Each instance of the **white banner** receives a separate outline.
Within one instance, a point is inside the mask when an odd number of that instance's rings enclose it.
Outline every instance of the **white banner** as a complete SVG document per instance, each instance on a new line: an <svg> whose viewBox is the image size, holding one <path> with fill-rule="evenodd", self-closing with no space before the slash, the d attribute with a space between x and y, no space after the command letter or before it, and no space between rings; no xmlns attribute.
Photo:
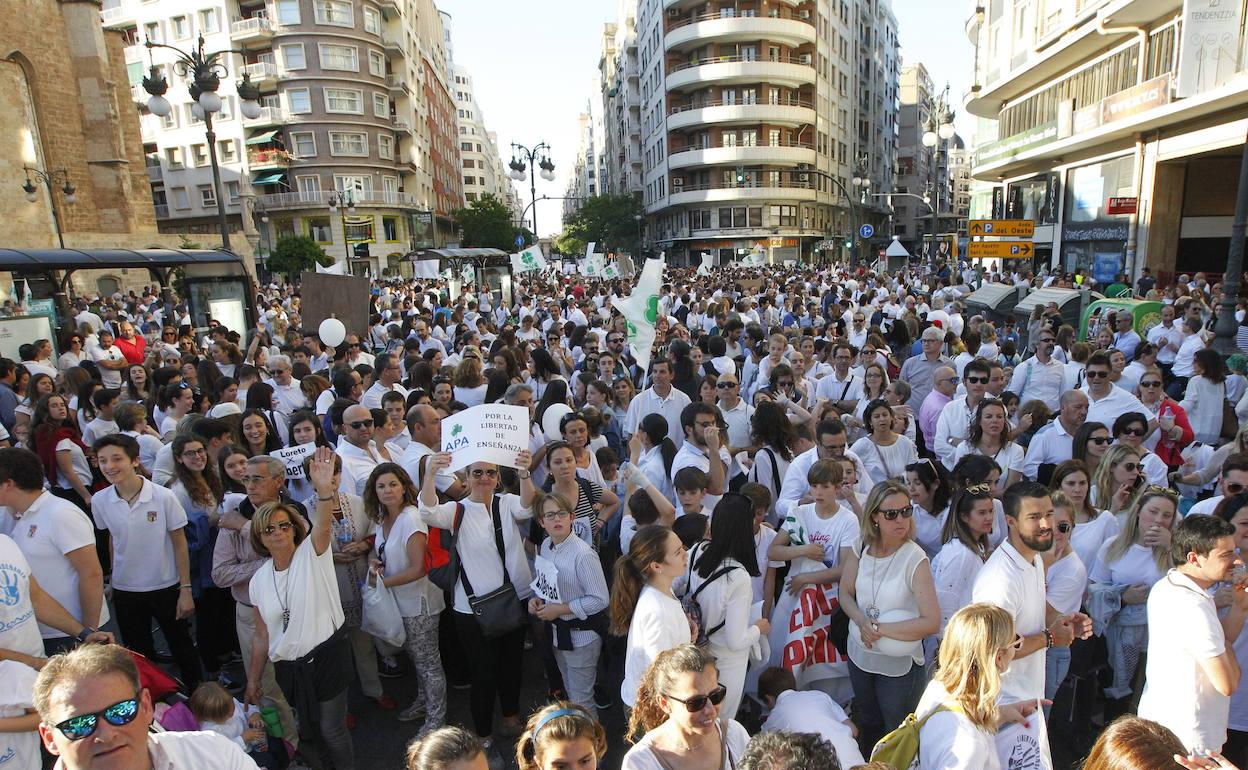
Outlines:
<svg viewBox="0 0 1248 770"><path fill-rule="evenodd" d="M316 263L316 272L322 274L348 275L346 261L337 261L328 267L324 267L320 263Z"/></svg>
<svg viewBox="0 0 1248 770"><path fill-rule="evenodd" d="M510 255L513 272L518 273L541 271L547 269L547 262L538 246L534 245L527 248L520 252Z"/></svg>
<svg viewBox="0 0 1248 770"><path fill-rule="evenodd" d="M286 481L299 480L305 478L303 467L304 459L314 454L317 447L314 443L309 443L275 450L269 454L284 463L286 470Z"/></svg>
<svg viewBox="0 0 1248 770"><path fill-rule="evenodd" d="M628 339L631 351L638 365L644 373L648 368L655 336L655 327L657 323L659 293L661 288L665 254L658 259L647 259L639 279L629 297L613 302L614 307L626 318Z"/></svg>
<svg viewBox="0 0 1248 770"><path fill-rule="evenodd" d="M517 467L516 455L529 447L529 413L526 407L501 404L481 404L443 419L441 423L442 451L453 455L449 471L456 471L474 462L488 462L507 467Z"/></svg>
<svg viewBox="0 0 1248 770"><path fill-rule="evenodd" d="M534 561L534 579L530 586L537 598L548 604L560 604L562 601L557 579L558 571L554 562L538 554Z"/></svg>
<svg viewBox="0 0 1248 770"><path fill-rule="evenodd" d="M704 251L701 255L701 263L697 270L697 274L705 276L711 274L712 269L714 266L714 255Z"/></svg>
<svg viewBox="0 0 1248 770"><path fill-rule="evenodd" d="M1191 97L1225 84L1236 75L1238 67L1242 4L1239 0L1185 0L1181 24L1182 38L1180 49L1176 95L1181 98Z"/></svg>

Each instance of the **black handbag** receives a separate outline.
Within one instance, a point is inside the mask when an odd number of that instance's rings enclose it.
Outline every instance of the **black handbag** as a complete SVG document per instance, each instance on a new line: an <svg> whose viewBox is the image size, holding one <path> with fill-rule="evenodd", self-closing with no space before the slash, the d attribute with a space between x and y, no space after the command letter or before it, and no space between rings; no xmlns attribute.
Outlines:
<svg viewBox="0 0 1248 770"><path fill-rule="evenodd" d="M472 612L484 637L495 638L505 635L523 626L527 616L510 578L506 565L498 497L494 496L491 507L494 527L494 537L504 577L503 582L499 587L483 595L476 595L463 568L459 572L459 578L464 588Z"/></svg>

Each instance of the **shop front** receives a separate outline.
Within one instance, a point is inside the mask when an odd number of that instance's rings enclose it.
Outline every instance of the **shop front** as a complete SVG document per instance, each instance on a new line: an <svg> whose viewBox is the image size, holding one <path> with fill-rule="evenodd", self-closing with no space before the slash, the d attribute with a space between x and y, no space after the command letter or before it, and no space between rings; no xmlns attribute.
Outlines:
<svg viewBox="0 0 1248 770"><path fill-rule="evenodd" d="M1113 282L1117 274L1129 271L1126 258L1132 215L1111 213L1110 199L1135 196L1135 158L1131 154L1069 169L1067 173L1064 216L1061 231L1061 268L1069 273L1081 268L1103 285Z"/></svg>

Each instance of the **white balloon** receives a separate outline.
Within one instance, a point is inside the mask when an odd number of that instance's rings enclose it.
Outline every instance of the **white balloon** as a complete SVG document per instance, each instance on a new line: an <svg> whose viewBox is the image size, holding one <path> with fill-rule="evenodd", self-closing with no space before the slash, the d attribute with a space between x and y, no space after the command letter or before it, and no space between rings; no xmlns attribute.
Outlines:
<svg viewBox="0 0 1248 770"><path fill-rule="evenodd" d="M321 322L318 331L322 344L334 347L338 346L345 340L346 330L345 326L339 319L333 318L328 318Z"/></svg>
<svg viewBox="0 0 1248 770"><path fill-rule="evenodd" d="M542 427L549 441L557 441L562 440L562 435L560 429L560 423L563 417L573 411L568 405L560 403L549 406L544 413L542 420Z"/></svg>

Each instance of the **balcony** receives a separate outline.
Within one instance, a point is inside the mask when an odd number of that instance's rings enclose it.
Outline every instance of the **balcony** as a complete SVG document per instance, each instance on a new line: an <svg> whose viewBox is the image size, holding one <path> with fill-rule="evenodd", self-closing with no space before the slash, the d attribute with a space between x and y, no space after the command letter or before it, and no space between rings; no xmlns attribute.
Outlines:
<svg viewBox="0 0 1248 770"><path fill-rule="evenodd" d="M410 136L414 135L412 127L406 121L396 120L392 120L393 126L396 133L403 134Z"/></svg>
<svg viewBox="0 0 1248 770"><path fill-rule="evenodd" d="M817 191L812 184L800 182L781 182L776 186L767 186L760 182L759 186L741 186L716 183L701 185L670 185L671 193L668 200L669 205L680 205L740 201L744 202L776 200L789 201L816 201Z"/></svg>
<svg viewBox="0 0 1248 770"><path fill-rule="evenodd" d="M284 169L289 167L294 157L288 151L279 149L261 150L252 149L247 152L249 169L253 171L268 169Z"/></svg>
<svg viewBox="0 0 1248 770"><path fill-rule="evenodd" d="M669 67L665 85L668 91L678 91L704 88L712 83L719 85L730 85L734 83L756 83L761 82L792 88L815 83L816 73L809 55L801 57L783 57L777 60L765 60L734 56L713 57L705 59L695 59Z"/></svg>
<svg viewBox="0 0 1248 770"><path fill-rule="evenodd" d="M718 13L709 13L674 21L668 28L664 41L665 50L671 52L702 45L764 41L782 44L794 48L816 42L816 29L810 20L796 17L788 18L725 16Z"/></svg>
<svg viewBox="0 0 1248 770"><path fill-rule="evenodd" d="M816 119L813 103L799 100L791 100L778 104L746 104L736 103L726 104L721 101L709 101L671 107L666 125L670 131L712 124L757 124L764 123L787 127L813 124Z"/></svg>
<svg viewBox="0 0 1248 770"><path fill-rule="evenodd" d="M231 41L246 48L253 47L264 47L271 43L274 36L274 26L271 20L265 15L258 15L250 18L236 20L231 23L230 28Z"/></svg>
<svg viewBox="0 0 1248 770"><path fill-rule="evenodd" d="M245 126L254 127L269 125L279 125L287 122L287 116L283 108L276 106L272 106L266 105L261 107L260 115L255 118L248 118L244 117L243 122Z"/></svg>
<svg viewBox="0 0 1248 770"><path fill-rule="evenodd" d="M146 104L151 97L146 91L141 84L131 85L130 89L132 101L139 104Z"/></svg>
<svg viewBox="0 0 1248 770"><path fill-rule="evenodd" d="M403 47L401 41L392 35L387 34L382 37L383 47L387 55L398 56L403 53Z"/></svg>
<svg viewBox="0 0 1248 770"><path fill-rule="evenodd" d="M150 183L158 183L163 181L163 171L162 166L158 163L146 165L146 172Z"/></svg>
<svg viewBox="0 0 1248 770"><path fill-rule="evenodd" d="M153 204L154 211L156 219L168 219L170 215L168 204Z"/></svg>
<svg viewBox="0 0 1248 770"><path fill-rule="evenodd" d="M297 191L256 196L256 202L266 210L322 208L328 210L330 196L334 193L327 191ZM422 208L416 196L406 193L381 191L377 192L356 192L351 193L357 206L384 206L406 208Z"/></svg>
<svg viewBox="0 0 1248 770"><path fill-rule="evenodd" d="M808 143L791 143L772 146L770 145L710 147L690 147L669 151L669 167L673 169L700 166L768 165L787 166L795 166L799 164L815 164L816 156L813 146Z"/></svg>
<svg viewBox="0 0 1248 770"><path fill-rule="evenodd" d="M388 19L397 17L401 12L399 0L376 0L376 3Z"/></svg>
<svg viewBox="0 0 1248 770"><path fill-rule="evenodd" d="M276 64L270 61L263 61L255 63L244 65L240 74L246 74L255 86L262 89L271 89L276 87L279 74Z"/></svg>
<svg viewBox="0 0 1248 770"><path fill-rule="evenodd" d="M131 3L122 1L117 6L100 10L100 16L103 27L109 29L127 26L136 23L137 19L136 12Z"/></svg>
<svg viewBox="0 0 1248 770"><path fill-rule="evenodd" d="M409 94L411 93L407 80L405 75L400 73L391 73L386 76L388 87L391 92Z"/></svg>

